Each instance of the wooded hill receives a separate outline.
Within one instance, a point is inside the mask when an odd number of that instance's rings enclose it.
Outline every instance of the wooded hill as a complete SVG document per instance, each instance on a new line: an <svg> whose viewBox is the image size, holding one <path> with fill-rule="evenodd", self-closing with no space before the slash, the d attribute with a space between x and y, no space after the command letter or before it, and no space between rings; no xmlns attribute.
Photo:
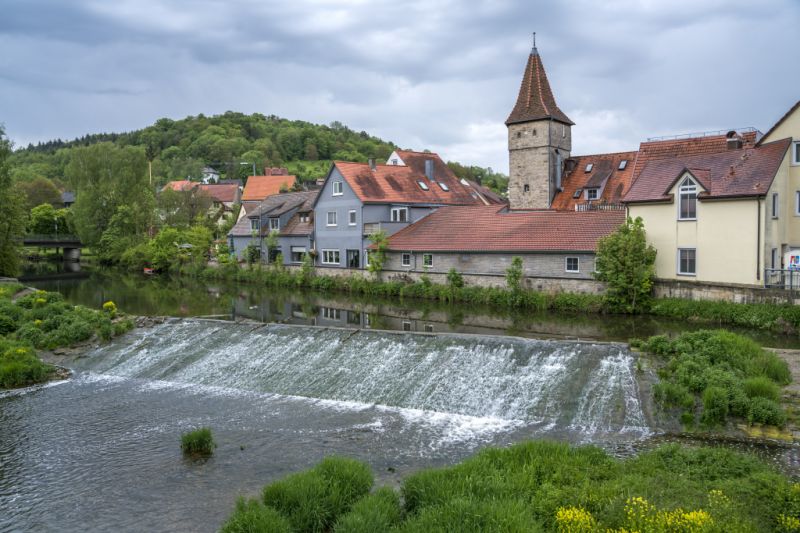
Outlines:
<svg viewBox="0 0 800 533"><path fill-rule="evenodd" d="M340 160L366 162L370 157L385 161L397 145L370 135L366 131L356 132L338 122L322 125L254 113L250 115L230 111L220 115L208 117L201 114L180 120L160 119L152 126L125 133L104 133L87 135L70 141L54 140L16 150L9 159L12 177L18 182L27 182L43 177L52 180L60 188L69 187L63 180L72 149L107 141L119 147L134 146L143 149L147 160L152 163L153 183L157 185L180 179L199 179L203 168L207 166L214 168L225 178L242 178L252 173L253 162L260 174L264 167L287 167L291 173L306 181L324 177L332 160ZM507 176L483 168L452 163L451 167L458 176L478 181L499 192L506 192Z"/></svg>

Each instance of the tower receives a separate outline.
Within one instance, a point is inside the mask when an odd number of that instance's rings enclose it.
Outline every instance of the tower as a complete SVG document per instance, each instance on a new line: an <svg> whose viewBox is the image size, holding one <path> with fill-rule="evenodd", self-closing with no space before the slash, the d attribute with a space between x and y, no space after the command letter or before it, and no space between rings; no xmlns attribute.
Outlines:
<svg viewBox="0 0 800 533"><path fill-rule="evenodd" d="M558 108L553 95L539 54L536 47L534 33L534 44L528 59L516 103L507 120L510 176L508 189L511 209L538 209L549 208L555 194L561 185L562 162L569 157L571 149L571 127L574 123Z"/></svg>

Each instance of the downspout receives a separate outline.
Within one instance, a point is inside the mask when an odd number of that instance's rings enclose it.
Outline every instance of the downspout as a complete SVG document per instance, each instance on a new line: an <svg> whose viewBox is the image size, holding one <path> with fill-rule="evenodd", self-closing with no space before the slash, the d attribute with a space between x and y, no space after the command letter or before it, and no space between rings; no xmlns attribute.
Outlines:
<svg viewBox="0 0 800 533"><path fill-rule="evenodd" d="M547 148L548 152L548 166L547 181L548 187L547 208L549 209L551 205L552 198L551 183L551 162L552 140L552 132L553 120L551 116L549 120L548 137L548 144Z"/></svg>
<svg viewBox="0 0 800 533"><path fill-rule="evenodd" d="M760 237L761 227L760 220L761 222L761 198L757 196L757 239L756 272L756 277L757 281L761 281L760 271L761 273L760 265L760 261L761 241Z"/></svg>

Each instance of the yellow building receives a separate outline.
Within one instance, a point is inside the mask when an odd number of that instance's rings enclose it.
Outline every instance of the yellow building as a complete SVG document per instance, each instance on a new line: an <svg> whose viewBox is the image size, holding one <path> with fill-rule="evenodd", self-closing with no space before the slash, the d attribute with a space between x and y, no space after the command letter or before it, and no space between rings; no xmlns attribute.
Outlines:
<svg viewBox="0 0 800 533"><path fill-rule="evenodd" d="M636 160L633 183L624 198L630 217L642 217L650 241L657 250L656 274L659 279L762 287L788 283L788 277L782 274L794 248L800 258L800 102L764 136L753 130L684 139L659 140L641 144ZM794 281L800 281L799 273Z"/></svg>

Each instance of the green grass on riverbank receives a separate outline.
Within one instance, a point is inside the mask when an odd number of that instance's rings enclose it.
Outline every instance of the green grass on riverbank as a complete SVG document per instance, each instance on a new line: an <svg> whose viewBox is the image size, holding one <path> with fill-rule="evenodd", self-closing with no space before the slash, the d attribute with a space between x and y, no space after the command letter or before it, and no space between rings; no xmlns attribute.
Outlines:
<svg viewBox="0 0 800 533"><path fill-rule="evenodd" d="M34 291L13 301L13 297L22 286L4 283L0 288L0 388L21 387L48 380L54 373L54 366L43 363L36 355L36 349L53 349L72 346L96 337L103 340L108 340L133 328L133 322L125 318L114 320L117 311L113 305L104 307L105 311L99 311L80 306L74 306L64 302L62 295L54 292Z"/></svg>
<svg viewBox="0 0 800 533"><path fill-rule="evenodd" d="M184 268L180 274L207 280L224 280L282 287L303 287L322 292L354 293L378 297L405 299L423 299L470 304L485 305L497 308L507 308L574 313L608 313L608 306L603 295L570 293L562 292L553 294L524 289L515 291L504 288L490 288L471 286L460 287L433 283L429 280L415 282L389 281L382 282L356 275L347 277L315 276L306 273L279 268L242 268L234 263L215 268L198 266ZM648 315L687 320L699 323L718 325L726 324L781 333L800 333L800 307L789 304L742 304L726 302L694 301L672 298L654 299Z"/></svg>
<svg viewBox="0 0 800 533"><path fill-rule="evenodd" d="M330 458L309 471L295 474L265 487L261 500L239 503L222 530L227 533L263 531L332 531L339 533L385 531L420 532L481 531L487 532L578 531L704 531L727 532L795 530L800 527L800 486L753 457L718 448L692 448L670 445L624 460L616 460L596 447L577 447L547 442L527 442L504 449L486 449L454 467L424 470L404 479L399 493L385 487L368 495L373 479L368 467L355 461Z"/></svg>

